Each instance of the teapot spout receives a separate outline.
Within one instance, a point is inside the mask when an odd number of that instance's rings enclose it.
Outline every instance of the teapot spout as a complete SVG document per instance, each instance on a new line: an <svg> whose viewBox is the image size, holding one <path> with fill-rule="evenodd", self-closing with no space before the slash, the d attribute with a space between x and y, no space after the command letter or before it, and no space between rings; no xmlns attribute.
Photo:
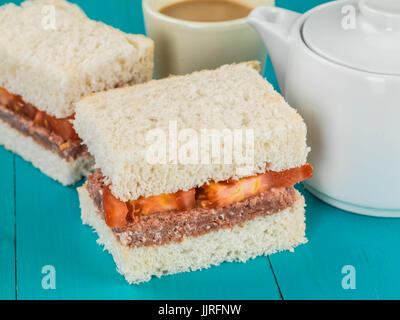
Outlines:
<svg viewBox="0 0 400 320"><path fill-rule="evenodd" d="M290 41L289 35L292 26L297 19L302 15L298 13L277 7L267 6L255 8L248 17L247 21L260 35L268 51L272 61L282 94L284 91L284 87L286 70Z"/></svg>

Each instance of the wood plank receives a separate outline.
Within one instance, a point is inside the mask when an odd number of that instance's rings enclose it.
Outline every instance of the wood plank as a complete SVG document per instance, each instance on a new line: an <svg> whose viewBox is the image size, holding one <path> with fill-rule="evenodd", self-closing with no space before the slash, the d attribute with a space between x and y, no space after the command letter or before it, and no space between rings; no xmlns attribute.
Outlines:
<svg viewBox="0 0 400 320"><path fill-rule="evenodd" d="M304 13L313 8L319 5L325 3L333 1L331 0L305 0L301 1L285 0L275 0L275 2L276 6L284 8L295 11L300 13Z"/></svg>
<svg viewBox="0 0 400 320"><path fill-rule="evenodd" d="M307 192L302 190L307 202L307 236L310 242L296 249L294 254L286 253L280 253L270 257L284 299L400 299L400 278L397 273L400 268L400 256L397 251L400 246L400 219L375 218L349 213L332 207L320 201ZM347 265L354 266L356 273L356 290L346 289L342 288L342 279L347 274L342 274L342 268Z"/></svg>
<svg viewBox="0 0 400 320"><path fill-rule="evenodd" d="M141 1L120 0L116 1L102 0L75 0L73 2L80 6L90 18L108 24L125 32L134 33L144 33L144 29L142 29L142 21ZM135 11L131 11L131 2Z"/></svg>
<svg viewBox="0 0 400 320"><path fill-rule="evenodd" d="M15 218L14 175L14 155L0 146L0 219L0 296L0 300L9 299L16 299L15 258Z"/></svg>
<svg viewBox="0 0 400 320"><path fill-rule="evenodd" d="M17 4L18 5L22 3L24 1L22 0L0 0L0 5L11 3Z"/></svg>

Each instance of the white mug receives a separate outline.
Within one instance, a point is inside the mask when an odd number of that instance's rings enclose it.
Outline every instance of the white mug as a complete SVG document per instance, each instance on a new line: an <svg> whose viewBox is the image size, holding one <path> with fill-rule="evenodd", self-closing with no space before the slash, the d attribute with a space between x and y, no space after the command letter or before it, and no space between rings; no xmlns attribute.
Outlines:
<svg viewBox="0 0 400 320"><path fill-rule="evenodd" d="M170 17L159 12L161 8L173 3L179 2L179 0L142 0L147 35L155 41L155 78L162 78L173 74L180 75L203 69L214 69L222 65L237 62L256 60L260 61L264 70L267 51L260 37L247 23L245 18L219 22L196 22L177 19ZM274 0L235 0L253 8L260 6L274 5Z"/></svg>

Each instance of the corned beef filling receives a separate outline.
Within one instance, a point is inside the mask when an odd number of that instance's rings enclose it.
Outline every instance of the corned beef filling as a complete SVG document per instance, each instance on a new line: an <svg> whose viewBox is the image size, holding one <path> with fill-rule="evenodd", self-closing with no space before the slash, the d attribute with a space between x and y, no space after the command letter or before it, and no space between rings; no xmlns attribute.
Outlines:
<svg viewBox="0 0 400 320"><path fill-rule="evenodd" d="M294 184L312 177L312 167L307 164L301 167L279 172L267 171L269 172L254 177L244 178L237 181L215 182L187 191L180 191L174 194L165 194L146 198L142 197L134 201L123 202L113 196L108 186L104 185L104 177L100 170L88 177L87 188L91 197L108 224L119 238L123 237L125 243L131 246L150 246L182 241L186 236L199 236L223 228L231 228L235 225L240 224L259 216L271 215L292 206L296 200Z"/></svg>
<svg viewBox="0 0 400 320"><path fill-rule="evenodd" d="M73 117L58 119L47 114L39 110L35 107L28 103L24 102L21 96L9 93L6 89L0 88L0 119L4 121L17 130L27 136L29 136L46 148L57 153L61 157L67 160L73 160L84 154L88 154L86 146L81 145L81 141L75 131L70 121Z"/></svg>

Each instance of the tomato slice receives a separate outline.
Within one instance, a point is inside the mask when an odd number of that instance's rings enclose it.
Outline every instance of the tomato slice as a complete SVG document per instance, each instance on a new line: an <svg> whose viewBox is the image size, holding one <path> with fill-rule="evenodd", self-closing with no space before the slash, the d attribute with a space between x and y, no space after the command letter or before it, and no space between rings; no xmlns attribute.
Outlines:
<svg viewBox="0 0 400 320"><path fill-rule="evenodd" d="M22 109L21 112L30 119L34 119L37 112L37 110L33 105L29 104L25 104Z"/></svg>
<svg viewBox="0 0 400 320"><path fill-rule="evenodd" d="M196 191L194 188L188 191L179 191L175 194L178 207L179 211L185 211L193 209L196 205L196 201L195 194L196 196Z"/></svg>
<svg viewBox="0 0 400 320"><path fill-rule="evenodd" d="M163 195L154 196L146 197L148 198L141 197L137 200L133 201L133 205L135 206L135 213L142 215L148 215L157 212L167 211L171 210L175 210L179 208L174 194L161 194Z"/></svg>
<svg viewBox="0 0 400 320"><path fill-rule="evenodd" d="M201 187L198 192L198 197L199 203L201 207L210 208L218 208L227 206L230 204L244 200L244 199L261 192L260 177L256 176L258 177L244 178L238 181L221 182L219 183L211 182L209 185Z"/></svg>
<svg viewBox="0 0 400 320"><path fill-rule="evenodd" d="M54 117L47 115L46 117L48 121L50 127L55 133L59 135L65 140L74 140L78 138L78 136L74 129L72 123L69 121L73 118L72 117L68 118L58 119Z"/></svg>
<svg viewBox="0 0 400 320"><path fill-rule="evenodd" d="M45 126L45 113L40 111L37 111L33 120L34 123L39 126Z"/></svg>
<svg viewBox="0 0 400 320"><path fill-rule="evenodd" d="M21 96L17 95L11 94L6 90L4 88L0 88L0 105L2 105L12 109L16 112L19 113L24 106L25 104Z"/></svg>
<svg viewBox="0 0 400 320"><path fill-rule="evenodd" d="M261 193L274 188L279 188L292 186L299 182L312 177L313 171L312 167L309 163L304 166L290 169L279 172L269 171L263 174L253 177L245 178L235 181L222 182L218 183L213 182L208 185L201 187L198 192L198 199L200 207L211 208L219 208L227 206L233 203L241 201L247 198Z"/></svg>
<svg viewBox="0 0 400 320"><path fill-rule="evenodd" d="M21 112L21 111L25 104L21 97L19 96L14 96L12 101L12 105L15 112L17 113Z"/></svg>
<svg viewBox="0 0 400 320"><path fill-rule="evenodd" d="M79 139L79 138L73 127L72 123L70 121L74 117L63 118L59 119L49 115L47 113L40 111L32 105L24 102L21 96L11 94L6 90L4 88L0 88L0 104L12 109L17 113L21 113L33 120L35 124L39 126L43 126L52 131L60 136L65 140L70 141Z"/></svg>
<svg viewBox="0 0 400 320"><path fill-rule="evenodd" d="M198 205L204 208L218 208L230 205L273 188L279 188L292 186L299 182L312 177L313 173L313 168L309 163L300 167L279 172L269 171L264 174L252 177L245 178L235 181L232 180L218 183L212 182L199 188L195 188L188 191L179 191L173 194L164 194L145 198L141 196L139 199L125 203L114 197L108 187L103 190L103 200L107 226L108 225L113 228L122 228L126 226L128 212L133 212L137 215L149 215L158 212L173 210L187 211L194 208Z"/></svg>
<svg viewBox="0 0 400 320"><path fill-rule="evenodd" d="M310 164L306 164L302 166L278 172L272 171L260 176L261 178L261 183L263 190L267 190L271 188L278 188L292 186L300 182L310 178L313 176L313 169Z"/></svg>
<svg viewBox="0 0 400 320"><path fill-rule="evenodd" d="M103 189L103 203L104 207L106 224L112 228L121 228L125 227L127 223L127 219L128 209L127 204L113 196L110 189L107 187Z"/></svg>
<svg viewBox="0 0 400 320"><path fill-rule="evenodd" d="M7 107L11 104L13 99L13 95L9 94L8 91L3 88L0 88L0 105Z"/></svg>
<svg viewBox="0 0 400 320"><path fill-rule="evenodd" d="M135 208L135 214L147 215L158 212L173 210L178 210L183 211L190 210L196 206L195 192L196 193L195 189L192 189L188 191L179 191L173 194L164 194L157 196L153 196L145 198L141 197L137 200L132 202Z"/></svg>

